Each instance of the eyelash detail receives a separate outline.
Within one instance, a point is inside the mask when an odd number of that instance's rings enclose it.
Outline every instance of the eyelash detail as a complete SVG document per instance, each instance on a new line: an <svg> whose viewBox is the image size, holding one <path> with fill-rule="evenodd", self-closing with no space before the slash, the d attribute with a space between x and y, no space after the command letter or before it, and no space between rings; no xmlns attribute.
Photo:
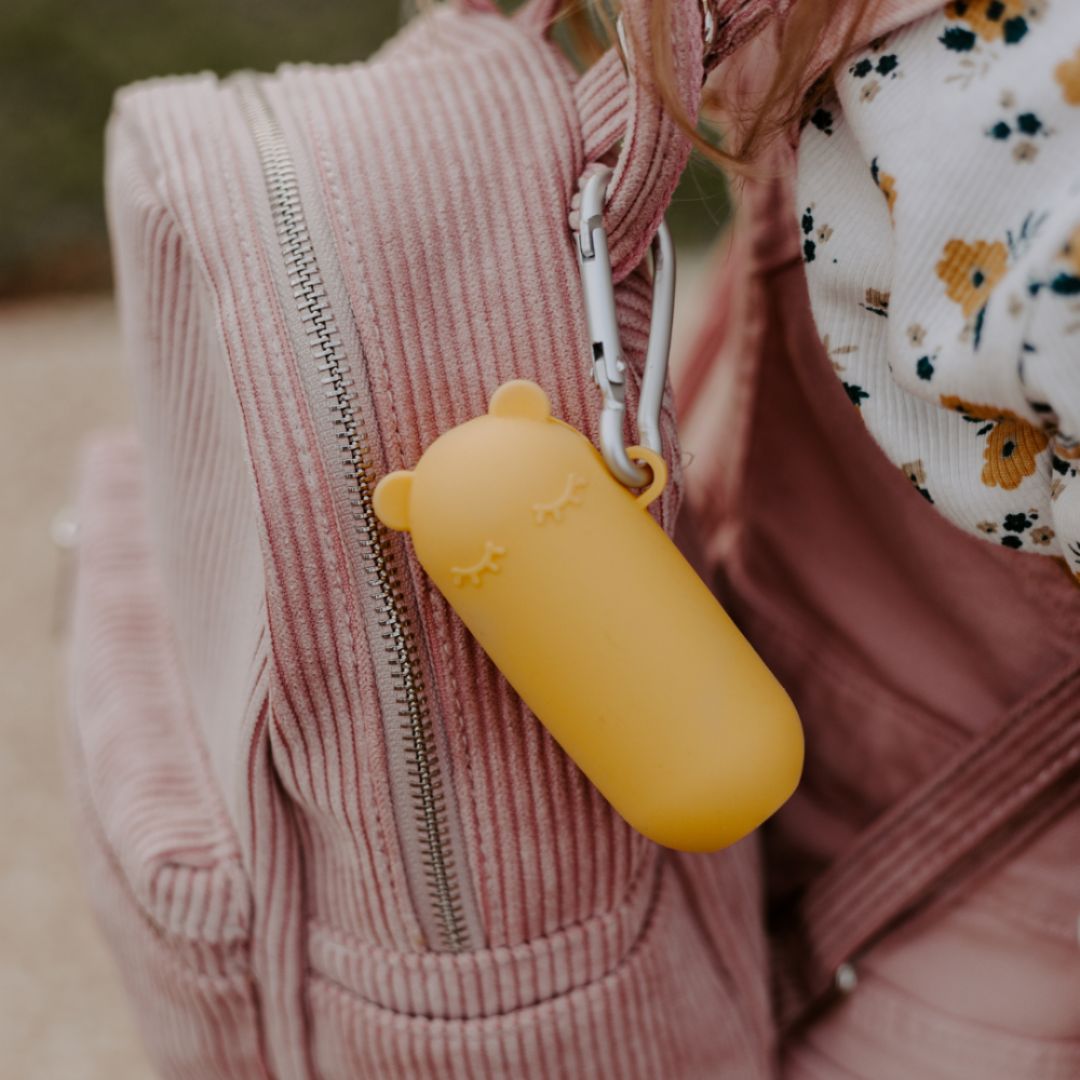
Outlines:
<svg viewBox="0 0 1080 1080"><path fill-rule="evenodd" d="M469 567L451 567L454 586L460 586L466 583L479 587L482 583L482 576L484 572L497 573L500 568L496 560L506 554L505 548L490 541L486 541L484 555L478 562Z"/></svg>
<svg viewBox="0 0 1080 1080"><path fill-rule="evenodd" d="M549 519L559 522L563 520L564 512L568 506L572 505L576 506L582 503L581 491L587 486L587 479L572 473L568 476L564 490L559 498L549 503L538 503L533 505L532 510L536 525L543 525Z"/></svg>

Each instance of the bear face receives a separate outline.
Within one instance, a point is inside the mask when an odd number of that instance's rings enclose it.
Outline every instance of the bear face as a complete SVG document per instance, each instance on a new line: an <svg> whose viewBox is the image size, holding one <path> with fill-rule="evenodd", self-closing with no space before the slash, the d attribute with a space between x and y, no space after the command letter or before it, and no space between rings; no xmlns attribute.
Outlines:
<svg viewBox="0 0 1080 1080"><path fill-rule="evenodd" d="M545 421L551 418L549 398L540 387L528 380L517 380L500 387L493 396L489 405L488 416L510 419ZM375 512L383 523L396 531L412 531L411 502L415 472L408 470L399 470L385 476L377 485L373 498ZM420 465L433 454L439 455L452 451L445 441L457 428L435 441L422 457ZM467 470L472 462L466 461L459 463Z"/></svg>
<svg viewBox="0 0 1080 1080"><path fill-rule="evenodd" d="M446 432L425 451L415 470L391 473L377 485L373 507L382 522L395 530L411 532L419 560L441 587L466 588L481 586L521 559L523 551L555 553L566 538L557 536L569 522L595 514L611 497L633 501L634 497L613 479L595 448L580 432L552 417L549 398L538 385L521 379L504 385L493 396L487 414ZM646 506L664 485L660 478L638 502ZM658 458L653 470L663 472Z"/></svg>
<svg viewBox="0 0 1080 1080"><path fill-rule="evenodd" d="M391 473L378 484L373 498L377 516L390 528L411 532L422 564L438 580L459 587L478 587L502 568L514 547L520 548L522 533L563 522L569 513L583 504L590 474L596 469L595 451L579 433L551 417L550 400L538 385L521 379L504 385L492 397L487 415L446 432L425 451L415 470Z"/></svg>

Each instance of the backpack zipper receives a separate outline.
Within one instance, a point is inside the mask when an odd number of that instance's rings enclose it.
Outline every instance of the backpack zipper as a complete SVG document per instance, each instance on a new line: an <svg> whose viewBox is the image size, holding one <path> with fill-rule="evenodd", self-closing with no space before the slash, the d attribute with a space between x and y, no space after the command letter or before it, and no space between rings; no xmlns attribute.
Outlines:
<svg viewBox="0 0 1080 1080"><path fill-rule="evenodd" d="M370 586L391 678L380 681L379 690L384 715L397 715L411 812L397 827L412 834L401 837L404 856L417 851L419 864L412 872L425 880L429 910L419 914L421 926L435 926L442 951L459 952L470 948L470 933L452 853L448 816L416 633L402 598L401 574L384 528L375 515L372 503L373 469L364 423L352 400L350 370L319 268L301 200L296 170L282 129L254 75L246 73L233 77L254 140L270 200L272 217L296 307L310 350L309 357L319 371L336 432L340 464L351 487L351 515L360 545L364 577Z"/></svg>

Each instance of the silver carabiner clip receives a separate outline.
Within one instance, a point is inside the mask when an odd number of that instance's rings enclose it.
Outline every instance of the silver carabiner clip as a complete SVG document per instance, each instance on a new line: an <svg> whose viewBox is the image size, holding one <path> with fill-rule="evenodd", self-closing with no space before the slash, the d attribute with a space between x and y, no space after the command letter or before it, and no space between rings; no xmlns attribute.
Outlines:
<svg viewBox="0 0 1080 1080"><path fill-rule="evenodd" d="M639 488L650 482L650 471L630 459L624 434L626 378L626 366L620 342L612 274L603 215L607 187L612 173L611 168L601 167L590 173L582 187L577 249L593 360L593 376L604 397L600 419L600 450L612 474L628 487ZM674 247L666 224L662 220L653 240L653 290L650 331L637 417L639 444L659 454L662 450L659 424L668 365L673 321L675 282Z"/></svg>

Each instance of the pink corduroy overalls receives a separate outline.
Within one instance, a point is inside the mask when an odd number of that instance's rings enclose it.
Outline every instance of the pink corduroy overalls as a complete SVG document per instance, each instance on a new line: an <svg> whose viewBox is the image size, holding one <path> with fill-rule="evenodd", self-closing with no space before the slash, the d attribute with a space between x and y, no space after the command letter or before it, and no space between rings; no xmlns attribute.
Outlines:
<svg viewBox="0 0 1080 1080"><path fill-rule="evenodd" d="M681 540L797 701L808 731L808 767L801 791L763 833L714 856L685 856L659 849L623 824L528 713L422 573L405 541L370 528L370 477L411 464L440 432L479 413L501 381L526 376L548 389L558 415L596 436L597 406L569 218L580 175L626 132L609 211L633 401L649 322L648 278L635 271L687 149L641 94L631 124L617 55L578 80L541 32L551 4L535 3L519 19L444 10L419 22L367 66L286 68L271 78L163 80L122 92L110 127L108 190L120 309L139 410L139 435L101 440L86 458L74 628L72 778L89 881L157 1068L171 1077L580 1078L659 1080L724 1077L1066 1078L1080 1075L1077 771L1080 599L1054 564L995 550L947 526L875 449L828 367L810 317L793 229L787 152L772 179L748 185L709 322L676 387L688 464L659 506L670 530L686 488ZM720 4L715 56L763 26L773 5ZM698 8L675 4L672 28L690 65L685 90L701 79ZM878 32L928 7L883 3ZM663 438L676 465L669 400Z"/></svg>
<svg viewBox="0 0 1080 1080"><path fill-rule="evenodd" d="M808 735L807 767L797 795L762 832L767 910L773 935L776 1002L785 1073L798 1076L937 1077L1075 1076L1080 1072L1080 660L1080 592L1061 566L1048 560L1015 558L948 525L876 447L840 386L812 323L801 260L793 192L794 146L782 146L742 190L736 232L717 266L712 312L676 385L688 488L702 569L796 701ZM916 3L879 7L874 37L935 7ZM752 85L770 46L756 41L730 76L734 85Z"/></svg>
<svg viewBox="0 0 1080 1080"><path fill-rule="evenodd" d="M779 178L745 185L737 233L716 275L715 310L677 384L691 513L681 525L701 548L699 563L744 630L793 696L807 732L807 765L798 793L761 832L766 911L771 921L785 1077L945 1078L1068 1077L1080 1074L1080 779L1076 770L1080 703L1080 591L1056 562L1017 556L965 535L938 515L875 445L841 386L815 332L807 296L788 170ZM818 1007L806 1012L806 990L814 991Z"/></svg>

